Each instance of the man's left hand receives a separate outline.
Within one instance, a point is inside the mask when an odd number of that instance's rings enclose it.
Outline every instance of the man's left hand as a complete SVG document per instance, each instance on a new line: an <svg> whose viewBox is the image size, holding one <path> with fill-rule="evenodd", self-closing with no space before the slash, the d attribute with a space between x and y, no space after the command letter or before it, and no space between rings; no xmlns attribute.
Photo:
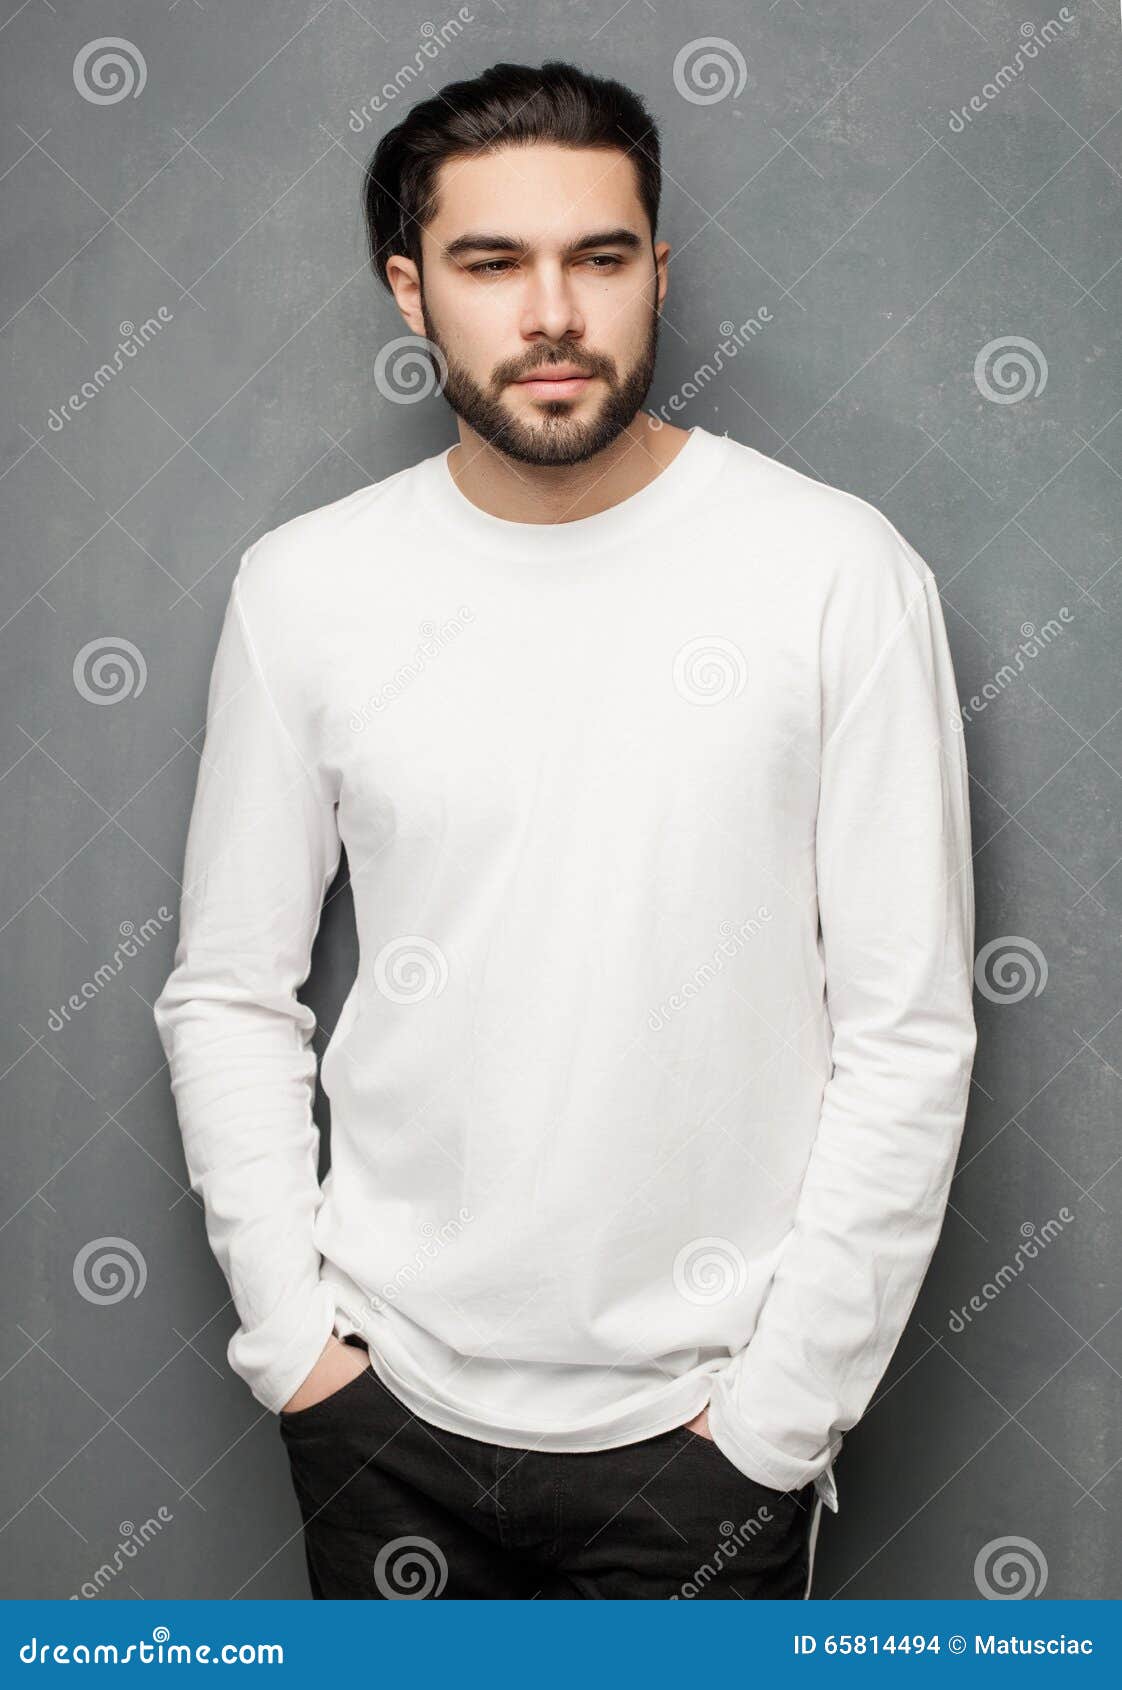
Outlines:
<svg viewBox="0 0 1122 1690"><path fill-rule="evenodd" d="M712 1435L709 1429L708 1420L708 1404L698 1416L686 1424L687 1429L701 1436L708 1438L712 1441Z"/></svg>

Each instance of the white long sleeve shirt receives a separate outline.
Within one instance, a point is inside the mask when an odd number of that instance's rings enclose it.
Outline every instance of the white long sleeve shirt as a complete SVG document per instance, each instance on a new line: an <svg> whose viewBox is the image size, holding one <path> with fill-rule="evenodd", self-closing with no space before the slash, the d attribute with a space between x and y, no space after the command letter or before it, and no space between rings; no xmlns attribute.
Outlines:
<svg viewBox="0 0 1122 1690"><path fill-rule="evenodd" d="M511 522L479 509L456 487L445 452L273 529L241 557L212 670L174 965L154 1009L181 1122L187 1168L239 1318L227 1359L263 1405L277 1412L310 1372L331 1333L362 1332L379 1375L414 1412L440 1427L507 1446L578 1452L617 1446L684 1424L708 1404L715 1443L749 1478L781 1490L811 1482L836 1512L833 1458L867 1406L901 1336L938 1238L964 1121L976 1036L971 1003L974 908L966 761L951 658L934 574L881 512L698 426L673 462L641 491L599 514L554 525ZM331 1112L331 1171L319 1185L312 1012L296 998L345 844L361 960L321 1065Z"/></svg>

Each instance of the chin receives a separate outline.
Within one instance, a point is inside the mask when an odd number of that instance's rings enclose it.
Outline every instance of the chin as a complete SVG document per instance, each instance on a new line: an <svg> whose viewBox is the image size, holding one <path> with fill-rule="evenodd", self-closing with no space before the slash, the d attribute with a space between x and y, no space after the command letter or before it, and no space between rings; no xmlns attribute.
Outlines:
<svg viewBox="0 0 1122 1690"><path fill-rule="evenodd" d="M577 402L558 401L541 406L532 418L511 417L508 426L491 442L500 450L516 461L537 466L567 466L585 462L597 455L621 433L623 429L602 416L578 417L572 413Z"/></svg>

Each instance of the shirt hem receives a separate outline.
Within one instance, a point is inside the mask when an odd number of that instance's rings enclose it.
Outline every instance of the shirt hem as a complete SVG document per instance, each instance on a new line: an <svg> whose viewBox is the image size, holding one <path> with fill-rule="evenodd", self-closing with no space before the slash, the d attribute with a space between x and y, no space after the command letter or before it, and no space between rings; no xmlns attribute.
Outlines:
<svg viewBox="0 0 1122 1690"><path fill-rule="evenodd" d="M669 1393L659 1401L664 1405L661 1414L647 1422L631 1415L615 1421L596 1436L568 1429L536 1431L514 1427L500 1427L461 1415L412 1386L392 1368L381 1351L368 1339L371 1365L382 1381L413 1413L439 1429L501 1447L536 1450L554 1453L590 1453L624 1446L674 1430L699 1414L709 1401L712 1388L710 1380L703 1380L704 1391L699 1397L696 1379L689 1379L690 1390Z"/></svg>
<svg viewBox="0 0 1122 1690"><path fill-rule="evenodd" d="M385 1386L414 1414L441 1430L500 1447L537 1450L556 1453L591 1453L635 1443L680 1427L705 1409L712 1394L714 1369L700 1378L695 1374L671 1382L657 1400L659 1414L635 1411L606 1419L599 1427L575 1430L571 1428L534 1429L515 1425L501 1426L459 1410L433 1397L401 1375L389 1360L371 1321L359 1326L339 1308L334 1329L338 1337L359 1333L367 1344L373 1370Z"/></svg>

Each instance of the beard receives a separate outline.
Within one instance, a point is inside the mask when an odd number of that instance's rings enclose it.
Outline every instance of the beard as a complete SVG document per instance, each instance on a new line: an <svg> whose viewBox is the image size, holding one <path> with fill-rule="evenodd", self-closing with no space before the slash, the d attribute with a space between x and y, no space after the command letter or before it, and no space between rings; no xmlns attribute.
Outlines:
<svg viewBox="0 0 1122 1690"><path fill-rule="evenodd" d="M426 336L444 357L447 373L442 393L452 410L487 444L517 462L539 466L573 465L589 460L610 445L629 426L640 409L654 379L660 317L657 308L652 309L644 349L621 378L613 358L569 345L541 345L516 364L512 361L497 367L487 387L481 386L451 354L425 307L422 295L422 313ZM568 363L604 380L608 389L594 416L573 415L574 401L536 401L537 417L527 422L509 407L502 395L510 383L532 372L547 375L549 367Z"/></svg>

